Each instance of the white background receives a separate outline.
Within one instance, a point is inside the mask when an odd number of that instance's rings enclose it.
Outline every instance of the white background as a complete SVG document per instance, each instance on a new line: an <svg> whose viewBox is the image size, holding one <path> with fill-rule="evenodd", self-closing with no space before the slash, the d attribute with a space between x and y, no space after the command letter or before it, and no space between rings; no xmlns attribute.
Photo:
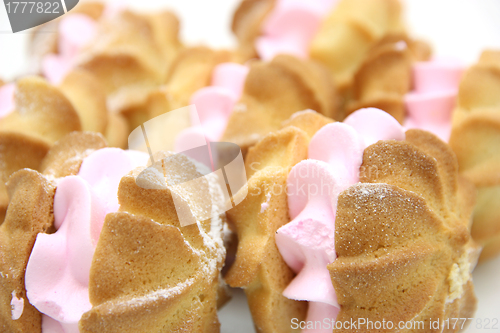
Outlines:
<svg viewBox="0 0 500 333"><path fill-rule="evenodd" d="M483 48L500 48L500 0L406 0L406 16L412 35L425 39L433 44L436 55L457 57L467 63L474 63ZM181 37L189 44L203 44L218 48L228 48L235 45L235 41L230 31L231 16L240 0L147 0L139 1L127 0L131 7L141 10L155 9L160 7L169 8L178 14L181 20ZM25 33L11 34L4 6L0 3L0 79L9 80L26 73L28 59L26 50L29 34ZM474 274L474 279L479 305L476 318L497 318L500 322L500 258L478 266ZM239 332L243 333L254 332L242 292L237 292L232 302L221 311L222 333ZM500 330L488 330L471 327L467 332L475 333L500 332Z"/></svg>

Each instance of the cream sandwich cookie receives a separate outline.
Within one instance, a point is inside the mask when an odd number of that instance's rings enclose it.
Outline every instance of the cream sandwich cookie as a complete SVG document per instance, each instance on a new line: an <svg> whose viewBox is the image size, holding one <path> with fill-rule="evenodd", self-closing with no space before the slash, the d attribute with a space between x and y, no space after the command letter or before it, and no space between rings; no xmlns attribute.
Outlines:
<svg viewBox="0 0 500 333"><path fill-rule="evenodd" d="M332 330L331 323L362 319L374 321L383 319L394 324L418 319L428 325L432 318L453 318L457 315L472 316L475 308L471 274L480 250L470 237L470 217L474 203L470 184L458 176L456 160L449 147L431 134L416 130L405 132L395 119L380 110L366 109L355 112L342 123L333 123L316 126L320 116L309 111L295 117L309 118L307 132L292 125L275 134L270 135L249 152L247 167L252 170L249 182L249 195L242 205L228 212L229 221L235 224L239 239L236 261L229 271L227 279L231 285L245 288L257 329L262 332L291 332L293 321L308 323L319 321L327 325L306 331L319 332ZM259 308L253 303L257 301L266 305ZM272 315L281 321L268 322Z"/></svg>
<svg viewBox="0 0 500 333"><path fill-rule="evenodd" d="M0 227L1 275L2 279L0 297L1 301L0 326L4 331L13 332L40 332L41 328L42 315L27 299L25 285L25 273L32 249L39 233L55 233L53 208L55 191L57 184L57 179L77 174L83 159L96 150L106 147L106 143L102 136L96 134L83 132L75 132L66 136L55 144L41 161L39 166L40 172L26 168L13 173L6 185L8 196L8 208L5 219Z"/></svg>
<svg viewBox="0 0 500 333"><path fill-rule="evenodd" d="M219 328L216 311L223 285L219 275L226 255L222 242L222 232L225 215L216 208L223 204L220 189L214 180L206 180L204 184L208 193L212 193L214 212L208 220L196 220L194 225L181 228L172 200L175 189L168 186L161 190L145 189L138 186L136 180L148 161L148 154L114 148L104 148L104 142L99 146L98 136L88 133L74 133L54 146L43 161L44 169L43 174L27 169L16 172L8 184L12 198L2 228L2 250L8 255L2 256L2 277L7 280L2 285L2 325L12 332L144 332L186 330L194 332L217 332ZM198 175L195 163L180 155L165 171L163 178ZM192 195L188 202L196 208L198 195ZM16 255L9 248L22 247L22 256ZM149 183L151 179L145 179L141 182Z"/></svg>

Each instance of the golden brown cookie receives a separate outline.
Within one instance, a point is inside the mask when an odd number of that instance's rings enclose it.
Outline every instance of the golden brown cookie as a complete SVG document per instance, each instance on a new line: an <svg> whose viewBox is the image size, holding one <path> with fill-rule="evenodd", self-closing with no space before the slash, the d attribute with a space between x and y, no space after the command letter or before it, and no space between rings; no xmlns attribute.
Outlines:
<svg viewBox="0 0 500 333"><path fill-rule="evenodd" d="M361 108L374 107L381 109L387 112L402 124L406 116L406 112L404 98L411 88L411 66L414 61L422 61L427 60L430 55L430 47L426 44L422 42L413 40L402 34L387 35L376 44L370 50L354 75L353 79L351 96L347 96L346 115L347 115Z"/></svg>
<svg viewBox="0 0 500 333"><path fill-rule="evenodd" d="M123 115L127 121L129 129L132 130L149 120L164 113L189 105L191 97L196 91L210 84L213 70L219 63L230 61L231 57L231 53L224 51L215 51L205 47L196 47L192 48L188 48L180 52L173 62L163 85L151 88L139 89L135 89L132 91L126 91L110 101L111 109ZM184 122L189 124L190 119L185 119Z"/></svg>
<svg viewBox="0 0 500 333"><path fill-rule="evenodd" d="M106 138L110 147L126 148L129 132L129 127L124 118L119 114L108 110L108 104L107 97L101 84L95 76L88 71L80 68L76 68L66 75L59 87L60 89L71 102L75 108L82 123L82 130L97 132L103 134Z"/></svg>
<svg viewBox="0 0 500 333"><path fill-rule="evenodd" d="M227 212L229 222L233 224L239 240L236 259L225 278L230 286L244 288L257 332L290 332L290 323L292 318L304 319L308 304L288 299L282 295L283 291L293 278L294 274L281 257L277 248L274 235L279 228L290 221L287 205L286 182L289 171L294 165L307 157L308 134L296 127L290 126L275 133L271 133L249 150L245 164L248 179L248 194L244 200L234 208Z"/></svg>
<svg viewBox="0 0 500 333"><path fill-rule="evenodd" d="M245 151L269 133L278 130L284 121L297 111L312 109L330 118L337 118L337 105L338 101L333 84L322 67L312 62L300 60L294 57L286 55L276 56L270 63L260 62L251 63L250 71L247 77L242 96L230 118L222 140L236 143Z"/></svg>
<svg viewBox="0 0 500 333"><path fill-rule="evenodd" d="M82 129L84 131L90 131L104 133L108 124L108 111L106 105L106 96L100 83L97 79L88 72L80 69L75 69L65 77L59 87L60 89L73 105L80 118Z"/></svg>
<svg viewBox="0 0 500 333"><path fill-rule="evenodd" d="M96 39L80 56L79 65L96 76L101 83L106 94L110 95L122 89L130 89L143 86L150 87L162 83L171 63L181 46L177 38L178 32L178 22L176 17L167 11L156 14L139 14L129 11L123 11L113 17L100 22Z"/></svg>
<svg viewBox="0 0 500 333"><path fill-rule="evenodd" d="M174 181L185 181L201 176L203 166L198 165L180 154L170 159L163 169L166 185L164 189L155 190L139 187L136 182L144 168L135 170L123 178L118 191L121 212L108 214L98 242L90 273L89 294L93 308L83 316L80 325L80 332L162 332L167 331L218 332L217 306L227 300L224 284L220 275L225 256L222 236L225 213L221 208L224 204L224 197L215 174L209 174L188 189L174 185ZM10 202L5 222L0 226L0 278L4 280L0 289L0 327L7 332L41 332L41 314L27 301L24 278L27 263L38 232L55 232L53 225L53 201L58 179L78 173L83 159L96 150L106 146L102 135L88 132L75 132L55 143L41 164L44 174L28 169L21 170L12 175L8 184ZM209 208L211 218L202 220L197 218L194 225L181 227L173 197L185 209L184 214L195 216L201 211ZM24 301L23 313L19 319L12 318L11 303L13 296ZM167 154L155 158L171 156Z"/></svg>
<svg viewBox="0 0 500 333"><path fill-rule="evenodd" d="M474 193L458 190L464 184L459 181L456 159L449 147L427 132L412 130L407 133L407 142L381 141L367 148L364 154L363 166L378 170L360 177L361 183L348 188L339 197L336 222L336 250L338 258L328 266L341 309L337 319L341 321L362 318L373 321L384 319L393 323L415 321L427 332L441 332L441 326L435 330L430 328L430 321L473 316L476 300L474 296L471 275L479 254L479 247L472 239L468 228ZM376 331L365 326L363 331L370 332ZM460 329L450 329L451 333Z"/></svg>
<svg viewBox="0 0 500 333"><path fill-rule="evenodd" d="M91 274L90 293L93 309L82 317L80 328L80 332L160 332L165 331L218 332L219 326L216 313L216 299L217 285L212 282L218 278L216 271L209 275L199 268L202 264L201 255L186 242L179 228L171 225L162 225L146 217L122 212L108 214L94 258Z"/></svg>
<svg viewBox="0 0 500 333"><path fill-rule="evenodd" d="M184 50L175 58L167 74L166 81L167 88L171 101L171 108L175 109L189 105L191 97L196 91L210 84L213 70L217 65L224 62L228 62L233 60L233 56L231 52L222 50L212 50L206 47L192 47Z"/></svg>
<svg viewBox="0 0 500 333"><path fill-rule="evenodd" d="M0 327L3 332L41 332L41 314L28 302L24 282L25 269L38 232L50 232L53 228L53 213L52 209L55 186L36 171L25 169L15 173L7 184L10 200L9 208L4 222L0 227L0 277L1 281L0 288ZM14 296L24 301L24 307L21 317L14 321L11 314L11 301Z"/></svg>
<svg viewBox="0 0 500 333"><path fill-rule="evenodd" d="M72 132L83 130L94 131L106 135L111 146L126 147L129 131L128 126L122 116L108 113L105 97L98 81L89 73L81 69L77 69L68 74L59 88L51 85L43 79L38 77L29 77L21 79L16 83L15 102L15 111L0 120L0 139L1 145L0 156L3 163L0 164L0 221L3 221L8 201L5 184L11 174L18 170L25 168L42 171L41 166L42 160L55 142Z"/></svg>
<svg viewBox="0 0 500 333"><path fill-rule="evenodd" d="M137 89L132 92L127 92L123 98L115 99L121 103L110 106L115 110L111 114L119 116L125 120L128 128L129 132L153 118L153 115L158 115L171 110L170 97L164 86L143 90ZM115 111L119 109L119 113Z"/></svg>
<svg viewBox="0 0 500 333"><path fill-rule="evenodd" d="M77 174L84 159L96 150L97 150L107 147L106 141L103 136L97 133L87 132L72 132L61 140L55 143L43 160L39 169L41 173L55 178L59 178Z"/></svg>
<svg viewBox="0 0 500 333"><path fill-rule="evenodd" d="M335 120L324 116L315 111L311 110L306 110L294 113L290 118L283 122L282 127L285 128L291 126L296 127L302 130L311 138L313 137L316 132L324 126L335 121Z"/></svg>
<svg viewBox="0 0 500 333"><path fill-rule="evenodd" d="M110 112L108 115L108 125L104 134L105 137L110 147L115 147L124 148L128 147L128 136L131 130L125 118L121 114L117 114Z"/></svg>
<svg viewBox="0 0 500 333"><path fill-rule="evenodd" d="M414 319L423 322L428 329L430 320L473 316L476 302L472 286L471 273L476 264L480 248L470 237L470 219L475 202L475 192L472 184L458 175L457 160L450 147L428 132L412 130L407 132L405 141L381 141L365 149L360 175L361 182L344 191L339 197L336 224L336 250L338 258L328 266L341 309L338 321L365 319L375 321L383 319L397 323ZM286 193L278 191L285 187L291 167L307 157L307 146L310 139L329 119L311 111L295 114L281 131L270 133L248 152L246 163L248 178L248 197L239 205L228 212L229 221L234 224L239 240L236 260L226 277L231 286L245 289L254 321L259 332L291 332L290 318L304 319L306 308L305 303L285 299L282 294L294 275L284 263L275 244L274 235L277 229L289 221ZM370 333L376 330L361 329ZM281 307L279 311L272 305Z"/></svg>
<svg viewBox="0 0 500 333"><path fill-rule="evenodd" d="M68 133L81 130L81 123L77 113L71 103L62 92L42 79L37 77L28 77L18 81L15 96L15 100L16 110L0 120L0 133L19 133L34 138L38 139L51 145Z"/></svg>
<svg viewBox="0 0 500 333"><path fill-rule="evenodd" d="M370 1L360 0L350 1L346 0L336 3L330 13L326 13L319 29L313 37L309 47L309 56L326 67L334 79L339 95L338 105L340 109L335 119L342 120L351 113L361 108L372 107L383 109L402 123L405 117L404 96L411 88L411 62L416 61L425 61L430 58L431 48L427 43L410 38L406 33L403 21L401 4L399 0L382 0ZM275 6L275 0L246 0L242 1L233 18L233 29L240 43L239 52L249 58L256 57L255 45L257 38L263 34L263 26L266 18L270 17Z"/></svg>
<svg viewBox="0 0 500 333"><path fill-rule="evenodd" d="M15 111L0 120L0 139L3 148L0 153L3 162L0 166L0 220L3 220L8 199L6 194L5 183L12 173L23 168L29 168L40 171L40 164L45 155L54 143L73 131L87 130L97 132L107 136L110 146L119 147L126 147L129 131L128 126L122 116L108 113L105 96L99 83L90 73L80 69L76 69L68 74L59 87L54 87L40 77L29 77L21 79L16 83L15 101Z"/></svg>
<svg viewBox="0 0 500 333"><path fill-rule="evenodd" d="M125 122L130 118L129 113L140 113L148 107L143 105L148 99L150 94L158 91L160 86L167 83L167 76L171 70L171 66L183 47L178 39L179 29L179 21L175 15L167 11L161 11L149 13L140 13L127 10L119 10L111 15L112 8L107 8L108 13L105 13L105 4L97 2L89 2L76 7L72 12L84 14L96 22L97 32L93 40L75 55L70 72L65 76L60 88L73 104L82 122L82 129L99 132L105 136L111 146L126 148L128 135L131 129L137 127ZM44 28L58 30L59 20L53 22L53 27L45 26ZM55 47L46 53L58 53L57 39ZM171 110L170 106L161 113ZM189 72L186 76L191 76L194 72Z"/></svg>
<svg viewBox="0 0 500 333"><path fill-rule="evenodd" d="M54 232L53 201L56 185L53 180L58 177L76 174L84 158L96 149L102 148L106 144L101 136L93 133L75 132L65 137L54 145L45 158L39 164L38 169L44 169L45 175L30 169L19 170L11 175L6 186L8 191L9 203L5 218L0 227L0 278L2 282L0 286L0 328L2 332L41 332L41 315L27 300L24 279L26 266L38 232L49 233ZM19 319L13 320L11 313L11 302L13 295L24 302L23 312Z"/></svg>
<svg viewBox="0 0 500 333"><path fill-rule="evenodd" d="M141 14L126 10L116 15L99 20L97 35L93 42L78 55L77 66L91 74L99 83L100 94L105 96L107 110L112 113L108 120L119 127L118 131L112 127L102 132L107 137L111 144L124 148L128 135L134 124L128 124L125 129L123 120L130 119L129 113L135 114L140 107L139 114L146 108L143 104L148 98L150 93L156 91L159 86L167 82L167 76L173 63L182 47L178 39L179 25L177 17L172 13L165 11L149 14ZM124 119L117 115L122 112L126 115Z"/></svg>
<svg viewBox="0 0 500 333"><path fill-rule="evenodd" d="M474 211L474 220L472 228L472 237L484 246L480 260L488 259L500 253L500 214L497 208L500 203L500 88L500 51L484 51L478 64L474 65L465 73L460 85L458 97L458 104L454 113L452 133L450 139L450 145L456 154L458 159L460 173L466 177L476 185L478 193L477 205Z"/></svg>
<svg viewBox="0 0 500 333"><path fill-rule="evenodd" d="M0 163L0 221L3 221L7 207L8 201L7 191L5 185L10 176L16 171L25 168L30 168L38 171L43 159L54 142L71 132L81 129L79 117L72 105L62 92L42 79L35 77L28 77L18 81L15 96L15 111L0 120L0 159L3 163Z"/></svg>
<svg viewBox="0 0 500 333"><path fill-rule="evenodd" d="M0 151L0 159L2 163L0 167L0 224L4 219L9 201L6 183L11 175L18 170L25 168L30 168L35 170L39 169L43 159L50 147L48 144L40 140L16 133L0 133L0 146L3 147Z"/></svg>
<svg viewBox="0 0 500 333"><path fill-rule="evenodd" d="M233 16L232 25L232 30L237 38L239 43L238 50L238 54L241 60L245 61L253 58L257 58L257 53L255 49L255 42L258 36L260 36L263 22L275 6L275 0L243 0L239 5Z"/></svg>
<svg viewBox="0 0 500 333"><path fill-rule="evenodd" d="M225 216L223 211L213 212L211 219L201 220L197 219L195 224L181 227L173 197L182 196L191 209L187 214L193 214L205 205L206 195L196 195L202 193L210 193L213 199L213 209L224 204L221 190L212 174L206 176L189 200L173 182L182 178L189 181L193 176L201 176L195 164L182 155L177 155L174 160L170 159L163 169L166 185L158 189L148 189L137 185L140 179L142 186L151 181L141 175L144 168L135 170L122 178L118 192L121 212L108 214L94 256L90 274L89 291L93 308L83 316L80 325L80 332L175 332L179 331L200 332L218 332L220 327L217 317L217 297L221 282L219 278L225 255L221 234Z"/></svg>

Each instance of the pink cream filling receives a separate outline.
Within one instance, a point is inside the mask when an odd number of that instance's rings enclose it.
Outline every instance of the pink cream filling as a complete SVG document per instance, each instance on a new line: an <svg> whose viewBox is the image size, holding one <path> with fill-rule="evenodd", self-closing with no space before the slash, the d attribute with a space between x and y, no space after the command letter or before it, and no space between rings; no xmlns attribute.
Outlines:
<svg viewBox="0 0 500 333"><path fill-rule="evenodd" d="M277 54L291 54L301 58L308 58L309 46L314 36L318 31L323 20L335 6L338 0L315 0L311 1L295 0L278 0L274 8L264 22L262 29L262 35L256 41L256 48L260 58L267 61L272 60Z"/></svg>
<svg viewBox="0 0 500 333"><path fill-rule="evenodd" d="M336 259L334 238L335 232L335 219L338 197L342 191L359 182L359 170L362 163L364 148L380 140L405 140L404 128L392 117L385 112L373 107L356 111L342 122L328 124L318 131L310 142L307 160L301 162L292 168L287 180L288 207L292 221L279 229L276 235L276 243L284 260L297 275L283 292L284 297L296 300L309 302L307 321L335 320L340 308L331 281L327 266ZM307 330L303 332L330 333L331 329L323 329Z"/></svg>
<svg viewBox="0 0 500 333"><path fill-rule="evenodd" d="M217 66L212 73L212 85L198 90L192 97L190 102L196 106L197 114L191 114L193 124L199 123L199 125L190 127L180 133L176 139L175 146L175 152L182 152L200 146L200 143L219 141L225 130L230 116L237 102L241 97L249 67L234 63L224 63ZM199 117L199 122L195 120Z"/></svg>
<svg viewBox="0 0 500 333"><path fill-rule="evenodd" d="M3 85L0 89L0 119L4 118L15 110L15 102L14 98L16 87L17 86L13 83Z"/></svg>
<svg viewBox="0 0 500 333"><path fill-rule="evenodd" d="M85 159L77 176L68 176L59 181L54 199L54 213L56 232L52 234L38 234L26 269L25 282L28 300L42 313L42 333L69 333L78 332L78 322L83 314L91 309L88 286L90 269L94 252L96 247L106 214L117 211L119 207L117 192L121 178L136 167L146 165L148 158L147 154L113 148L106 148L94 152Z"/></svg>
<svg viewBox="0 0 500 333"><path fill-rule="evenodd" d="M436 135L445 142L448 142L451 132L452 114L456 105L456 101L460 80L464 70L463 64L456 60L452 59L436 59L428 62L417 62L413 68L413 82L414 90L405 96L405 104L407 112L407 117L405 121L405 127L409 129L413 128L422 129L431 132Z"/></svg>

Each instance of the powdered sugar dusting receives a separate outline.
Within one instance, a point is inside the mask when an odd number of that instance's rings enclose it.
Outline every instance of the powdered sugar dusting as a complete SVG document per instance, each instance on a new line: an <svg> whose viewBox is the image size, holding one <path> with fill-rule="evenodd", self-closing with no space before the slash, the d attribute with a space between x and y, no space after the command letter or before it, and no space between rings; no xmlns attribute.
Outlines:
<svg viewBox="0 0 500 333"><path fill-rule="evenodd" d="M136 183L141 187L147 189L163 189L167 188L163 175L158 169L153 166L144 170L140 175L140 176L136 178Z"/></svg>
<svg viewBox="0 0 500 333"><path fill-rule="evenodd" d="M18 298L16 295L15 291L12 292L11 308L11 312L12 320L17 320L22 316L24 309L24 299L22 298Z"/></svg>
<svg viewBox="0 0 500 333"><path fill-rule="evenodd" d="M465 252L459 259L458 262L453 264L448 277L449 287L449 294L446 301L447 303L451 303L457 299L461 298L465 291L464 285L471 279L471 272L472 268L471 264L469 260L469 253Z"/></svg>
<svg viewBox="0 0 500 333"><path fill-rule="evenodd" d="M170 190L181 226L179 231L183 231L182 226L196 224L203 242L203 246L195 246L187 241L185 242L195 253L199 255L203 263L201 268L207 275L211 275L218 270L225 257L225 250L222 237L225 200L221 187L225 183L205 165L185 155L168 152L160 152L155 157L159 162L140 173L136 180L137 185L146 188L150 186L159 183L164 179L166 188ZM155 180L149 182L147 187L142 186L142 181L147 181L153 173Z"/></svg>
<svg viewBox="0 0 500 333"><path fill-rule="evenodd" d="M195 280L191 278L180 283L173 287L166 289L159 289L142 296L135 297L131 299L127 299L125 303L127 306L136 307L140 307L144 305L153 301L156 301L160 299L167 299L174 296L179 295L188 287L193 284Z"/></svg>
<svg viewBox="0 0 500 333"><path fill-rule="evenodd" d="M266 195L266 201L261 204L261 208L260 213L263 213L268 207L269 209L269 204L271 197L271 191L269 191Z"/></svg>
<svg viewBox="0 0 500 333"><path fill-rule="evenodd" d="M211 173L207 166L199 162L188 157L189 162L193 163L197 171L200 175L206 175L203 177L208 183L209 194L211 205L210 214L211 222L208 234L203 227L201 220L197 219L197 224L204 241L204 245L216 253L216 259L209 263L210 271L217 269L217 263L223 260L225 256L225 249L223 245L222 233L223 229L223 223L221 217L224 213L224 197L220 185L220 181L218 175L214 173Z"/></svg>

